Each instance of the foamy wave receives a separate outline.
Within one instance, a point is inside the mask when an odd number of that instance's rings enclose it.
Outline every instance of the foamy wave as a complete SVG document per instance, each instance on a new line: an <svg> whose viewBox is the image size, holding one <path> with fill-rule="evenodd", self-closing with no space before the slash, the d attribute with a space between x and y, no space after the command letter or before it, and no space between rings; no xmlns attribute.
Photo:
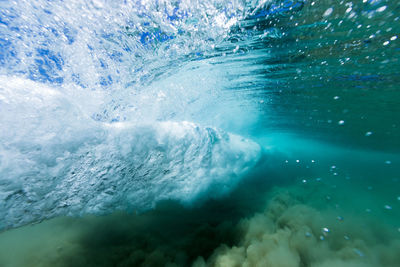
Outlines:
<svg viewBox="0 0 400 267"><path fill-rule="evenodd" d="M108 213L119 209L130 210L151 208L158 200L173 199L188 203L207 196L207 191L217 196L229 191L246 171L256 163L260 155L260 147L255 143L239 136L186 121L176 122L171 121L132 123L104 123L96 121L85 115L69 96L52 88L27 80L17 78L4 77L0 78L1 127L7 130L0 133L0 219L0 228L11 227L59 215L76 215L88 213Z"/></svg>

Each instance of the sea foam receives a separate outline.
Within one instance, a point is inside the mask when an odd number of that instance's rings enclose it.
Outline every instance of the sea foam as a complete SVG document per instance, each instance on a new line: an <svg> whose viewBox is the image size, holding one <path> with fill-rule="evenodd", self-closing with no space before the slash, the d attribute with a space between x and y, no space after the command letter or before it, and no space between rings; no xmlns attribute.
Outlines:
<svg viewBox="0 0 400 267"><path fill-rule="evenodd" d="M0 141L0 228L13 227L60 215L104 214L119 210L141 210L153 207L157 201L169 199L177 200L187 204L205 197L221 195L229 191L246 171L257 163L261 153L259 145L242 137L213 128L186 121L159 121L135 123L129 122L106 123L94 120L82 110L86 108L76 104L72 95L39 83L19 78L0 77L1 126Z"/></svg>

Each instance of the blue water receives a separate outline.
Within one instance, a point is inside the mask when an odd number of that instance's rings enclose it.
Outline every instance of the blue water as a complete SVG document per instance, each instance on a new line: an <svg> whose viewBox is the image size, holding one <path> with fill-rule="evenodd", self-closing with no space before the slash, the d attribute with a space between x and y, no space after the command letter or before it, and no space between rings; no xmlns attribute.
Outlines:
<svg viewBox="0 0 400 267"><path fill-rule="evenodd" d="M0 1L0 255L0 266L398 266L400 243L400 129L399 57L400 5L395 1L378 0L348 1L244 1L151 1L20 1Z"/></svg>

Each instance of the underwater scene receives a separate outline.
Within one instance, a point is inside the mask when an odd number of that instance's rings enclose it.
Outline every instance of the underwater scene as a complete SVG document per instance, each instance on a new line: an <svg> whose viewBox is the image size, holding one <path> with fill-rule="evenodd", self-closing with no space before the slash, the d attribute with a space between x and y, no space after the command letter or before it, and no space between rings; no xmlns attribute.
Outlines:
<svg viewBox="0 0 400 267"><path fill-rule="evenodd" d="M400 0L201 0L0 0L0 267L146 266L289 267L400 267Z"/></svg>

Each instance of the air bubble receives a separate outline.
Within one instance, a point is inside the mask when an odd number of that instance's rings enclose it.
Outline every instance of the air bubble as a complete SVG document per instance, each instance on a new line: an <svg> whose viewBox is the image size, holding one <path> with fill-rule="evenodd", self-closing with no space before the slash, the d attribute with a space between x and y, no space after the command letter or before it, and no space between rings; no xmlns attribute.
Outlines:
<svg viewBox="0 0 400 267"><path fill-rule="evenodd" d="M384 12L382 11L386 10L387 6L383 6L379 8L375 11L380 12Z"/></svg>
<svg viewBox="0 0 400 267"><path fill-rule="evenodd" d="M331 15L333 11L333 8L329 8L324 12L323 16L326 17Z"/></svg>

